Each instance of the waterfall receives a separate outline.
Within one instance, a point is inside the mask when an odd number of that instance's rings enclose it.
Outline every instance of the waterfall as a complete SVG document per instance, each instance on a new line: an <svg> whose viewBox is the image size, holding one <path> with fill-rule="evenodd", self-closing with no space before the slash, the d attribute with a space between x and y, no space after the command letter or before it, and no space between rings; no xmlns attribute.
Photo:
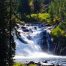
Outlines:
<svg viewBox="0 0 66 66"><path fill-rule="evenodd" d="M45 56L49 55L45 53L48 52L50 52L51 47L52 49L51 44L51 36L50 36L48 31L46 30L46 26L40 26L39 28L39 25L25 25L23 26L19 24L18 26L20 27L15 27L15 30L13 31L14 35L12 36L14 36L14 40L16 44L16 55L23 56L24 57L33 55L32 56L38 55L36 54L39 54L39 56L43 55L47 55Z"/></svg>
<svg viewBox="0 0 66 66"><path fill-rule="evenodd" d="M44 26L40 26L39 28L39 25L35 25L37 24L26 26L28 25L23 25L23 26L19 24L17 27L15 27L12 33L13 37L14 37L14 41L16 45L16 51L14 59L15 59L15 62L20 62L27 63L31 61L37 62L41 62L44 63L41 61L48 60L48 63L55 64L56 66L57 62L59 64L64 64L62 65L66 66L66 62L65 59L66 61L66 56L62 57L64 56L59 56L51 54L50 53L54 50L54 46L53 46L50 34L49 35L50 31L49 28L51 27ZM65 47L64 49L66 49ZM62 53L62 50L61 51Z"/></svg>

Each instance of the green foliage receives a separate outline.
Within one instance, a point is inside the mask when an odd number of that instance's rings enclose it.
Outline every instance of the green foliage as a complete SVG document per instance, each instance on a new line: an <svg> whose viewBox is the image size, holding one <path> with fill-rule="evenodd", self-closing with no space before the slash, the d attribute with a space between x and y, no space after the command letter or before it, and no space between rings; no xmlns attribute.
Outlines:
<svg viewBox="0 0 66 66"><path fill-rule="evenodd" d="M12 66L27 66L27 64L17 63L16 63ZM35 64L29 64L29 66L38 66Z"/></svg>
<svg viewBox="0 0 66 66"><path fill-rule="evenodd" d="M56 28L52 30L51 34L58 37L59 36L63 33L63 29L62 31L58 25Z"/></svg>
<svg viewBox="0 0 66 66"><path fill-rule="evenodd" d="M65 14L66 12L66 3L65 5L66 1L66 0L54 0L52 1L51 2L49 6L48 12L50 13L51 17L51 19L58 17L61 19L62 22L66 16Z"/></svg>
<svg viewBox="0 0 66 66"><path fill-rule="evenodd" d="M37 14L31 14L32 19L36 19L34 20L42 22L48 22L46 23L50 22L48 21L50 17L51 16L47 13L39 13Z"/></svg>
<svg viewBox="0 0 66 66"><path fill-rule="evenodd" d="M39 12L38 18L42 21L47 19L51 16L47 13L42 13L44 14L40 13Z"/></svg>
<svg viewBox="0 0 66 66"><path fill-rule="evenodd" d="M31 64L28 66L38 66L35 64Z"/></svg>
<svg viewBox="0 0 66 66"><path fill-rule="evenodd" d="M53 20L50 19L52 19L50 14L48 13L39 13L35 14L31 14L31 18L30 15L28 15L26 16L28 20L35 21L33 20L37 21L48 24L49 25L53 25L61 22L61 19L58 17L53 18Z"/></svg>
<svg viewBox="0 0 66 66"><path fill-rule="evenodd" d="M66 26L66 22L61 23L59 26L58 26L52 30L51 35L58 37L61 36L66 36L66 28L65 30Z"/></svg>
<svg viewBox="0 0 66 66"><path fill-rule="evenodd" d="M16 63L12 66L25 66L25 64L17 63Z"/></svg>
<svg viewBox="0 0 66 66"><path fill-rule="evenodd" d="M60 24L60 27L61 29L66 31L66 22L62 22L64 23Z"/></svg>
<svg viewBox="0 0 66 66"><path fill-rule="evenodd" d="M66 48L66 29L65 28L66 28L66 22L63 22L61 23L51 31L51 35L53 37L53 44L56 44L57 46L55 50L55 54L58 54L58 55L65 55L64 53L65 53L65 51L66 49L65 48ZM58 47L59 46L59 47ZM58 48L58 49L57 49Z"/></svg>

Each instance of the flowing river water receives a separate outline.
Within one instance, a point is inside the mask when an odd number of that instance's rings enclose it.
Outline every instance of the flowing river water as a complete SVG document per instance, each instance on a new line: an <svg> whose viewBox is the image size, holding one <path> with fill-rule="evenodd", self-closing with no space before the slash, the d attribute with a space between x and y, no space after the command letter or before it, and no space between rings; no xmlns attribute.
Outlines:
<svg viewBox="0 0 66 66"><path fill-rule="evenodd" d="M16 58L16 61L26 62L27 61L32 61L30 60L37 62L42 61L46 59L48 59L46 60L50 59L54 61L55 59L55 61L62 60L60 59L66 60L66 57L64 56L59 56L53 55L53 53L54 47L52 43L52 39L49 33L50 33L50 31L51 27L48 27L44 25L33 24L29 25L25 24L24 26L19 24L17 25L19 26L16 26L13 32L14 40L14 41L16 44L16 54L14 58L15 60Z"/></svg>

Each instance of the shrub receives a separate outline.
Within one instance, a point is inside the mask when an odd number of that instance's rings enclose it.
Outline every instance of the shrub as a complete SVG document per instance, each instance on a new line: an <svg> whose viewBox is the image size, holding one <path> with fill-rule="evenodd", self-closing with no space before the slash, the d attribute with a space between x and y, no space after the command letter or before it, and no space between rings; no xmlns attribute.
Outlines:
<svg viewBox="0 0 66 66"><path fill-rule="evenodd" d="M64 22L62 23L51 31L51 35L54 36L58 37L59 36L66 36L66 28L65 30L66 26L66 22Z"/></svg>
<svg viewBox="0 0 66 66"><path fill-rule="evenodd" d="M50 15L48 13L40 13L36 14L31 14L31 17L41 22L44 22L48 20L46 19L50 18Z"/></svg>

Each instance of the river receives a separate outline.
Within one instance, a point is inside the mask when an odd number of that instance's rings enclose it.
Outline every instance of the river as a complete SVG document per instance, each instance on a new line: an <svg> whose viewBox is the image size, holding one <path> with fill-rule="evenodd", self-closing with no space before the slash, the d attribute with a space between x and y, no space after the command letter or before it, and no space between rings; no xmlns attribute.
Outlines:
<svg viewBox="0 0 66 66"><path fill-rule="evenodd" d="M16 54L14 58L15 60L16 58L18 62L18 60L22 62L30 61L30 60L38 62L43 60L47 59L47 60L51 58L51 59L55 59L55 62L58 58L59 59L65 58L64 59L66 58L64 55L64 57L62 56L58 56L53 54L54 48L53 44L52 43L52 37L50 36L51 28L52 27L47 27L46 25L38 24L32 24L28 25L28 24L23 25L17 24L19 25L15 26L13 33L14 39L15 44L16 42L16 53L14 54Z"/></svg>

